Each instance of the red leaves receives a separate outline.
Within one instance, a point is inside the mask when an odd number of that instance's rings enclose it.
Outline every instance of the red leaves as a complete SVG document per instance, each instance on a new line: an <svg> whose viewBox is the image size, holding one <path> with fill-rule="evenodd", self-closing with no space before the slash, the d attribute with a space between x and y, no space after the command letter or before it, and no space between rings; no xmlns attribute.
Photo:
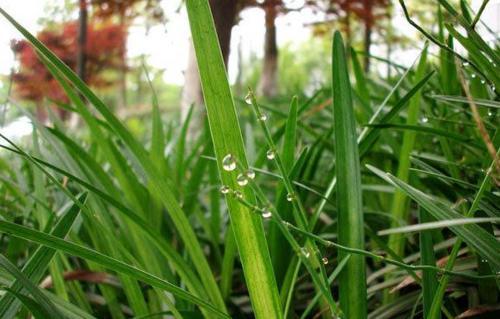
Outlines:
<svg viewBox="0 0 500 319"><path fill-rule="evenodd" d="M126 28L122 26L111 24L103 24L88 27L86 51L87 57L86 72L88 76L86 80L91 85L98 87L107 86L113 83L105 78L104 70L119 69L123 67L125 54ZM45 98L63 102L67 101L62 90L38 58L34 49L24 40L12 41L11 47L20 63L19 71L13 75L16 94L21 98L37 102ZM38 34L38 38L62 60L74 70L76 66L77 54L77 23L73 22L62 25L58 29L44 30Z"/></svg>

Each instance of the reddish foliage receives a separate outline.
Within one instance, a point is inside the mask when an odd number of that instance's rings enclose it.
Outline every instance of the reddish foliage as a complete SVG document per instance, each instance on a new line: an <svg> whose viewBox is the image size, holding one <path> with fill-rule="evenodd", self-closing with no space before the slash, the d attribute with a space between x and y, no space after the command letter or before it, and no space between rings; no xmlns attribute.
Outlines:
<svg viewBox="0 0 500 319"><path fill-rule="evenodd" d="M149 20L162 21L165 19L163 10L161 9L160 2L162 0L123 0L119 1L113 0L89 0L89 2L95 10L95 16L106 19L116 15L122 19L132 20L140 15L145 17Z"/></svg>
<svg viewBox="0 0 500 319"><path fill-rule="evenodd" d="M374 25L377 19L383 17L385 14L385 12L379 13L375 10L380 8L384 9L388 7L390 3L389 0L335 0L331 3L336 3L340 8L343 11L349 14L351 13L355 15L366 25L370 27Z"/></svg>
<svg viewBox="0 0 500 319"><path fill-rule="evenodd" d="M113 84L104 78L103 71L122 68L124 61L126 34L125 28L121 26L108 24L96 27L90 25L87 32L87 39L86 52L87 56L86 71L88 84L97 87L104 87ZM32 46L26 40L12 41L12 47L20 64L19 71L13 75L16 94L21 98L37 102L47 98L57 101L65 102L66 98L62 90L55 80L41 62ZM37 37L65 63L74 70L76 66L77 54L77 36L78 24L74 22L63 25L58 29L41 31Z"/></svg>

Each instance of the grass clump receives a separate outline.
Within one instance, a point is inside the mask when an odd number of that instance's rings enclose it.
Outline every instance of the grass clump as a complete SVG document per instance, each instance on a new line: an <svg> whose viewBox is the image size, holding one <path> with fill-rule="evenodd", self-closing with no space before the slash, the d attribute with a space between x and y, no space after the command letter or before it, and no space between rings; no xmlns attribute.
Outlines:
<svg viewBox="0 0 500 319"><path fill-rule="evenodd" d="M31 145L18 145L2 135L0 203L2 244L0 259L0 317L120 318L174 317L179 318L318 318L449 318L476 313L495 316L497 308L500 261L498 237L499 205L498 115L498 47L488 45L475 30L480 15L473 17L464 4L459 11L446 1L439 1L439 33L436 37L415 23L400 0L408 20L428 38L415 67L399 68L397 77L382 78L363 73L356 51L346 48L339 31L333 37L331 85L304 99L295 97L284 107L280 101L270 105L250 90L247 96L235 101L228 82L208 1L186 0L186 5L196 52L208 119L197 135L188 137L191 113L178 131L166 123L154 98L150 136L137 136L56 56L1 8L0 12L31 42L44 64L64 90L70 102L67 107L83 121L78 137L61 122L48 127L35 120ZM238 115L237 105L252 110L253 115ZM459 54L453 49L456 41L466 50ZM439 48L438 57L432 56L431 46Z"/></svg>

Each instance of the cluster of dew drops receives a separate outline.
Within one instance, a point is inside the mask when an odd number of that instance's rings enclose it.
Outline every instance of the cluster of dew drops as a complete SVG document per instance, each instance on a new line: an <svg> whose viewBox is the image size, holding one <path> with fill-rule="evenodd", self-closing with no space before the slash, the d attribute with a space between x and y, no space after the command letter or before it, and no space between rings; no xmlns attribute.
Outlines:
<svg viewBox="0 0 500 319"><path fill-rule="evenodd" d="M256 175L255 170L249 169L244 172L237 175L236 180L237 184L242 187L246 186L251 180L255 179ZM222 164L223 169L228 172L233 171L237 168L237 164L234 155L228 154L223 157ZM220 192L224 195L226 195L232 192L234 196L240 199L243 198L243 194L239 190L232 191L228 186L224 185L220 188ZM261 216L266 219L272 218L272 212L269 207L265 207L261 209L262 213ZM270 160L275 159L275 151L269 150L265 156ZM294 198L293 194L288 194L286 198L290 203Z"/></svg>
<svg viewBox="0 0 500 319"><path fill-rule="evenodd" d="M249 169L244 172L238 174L236 179L237 184L242 187L248 185L249 181L255 179L256 175L255 170ZM233 171L237 168L237 164L236 159L233 154L228 154L223 157L222 164L223 169L228 172ZM224 195L226 195L232 192L234 196L240 199L243 198L243 194L239 191L232 191L228 186L224 185L220 188L220 192ZM261 216L267 220L272 217L272 213L269 207L263 207ZM266 152L266 158L269 160L273 160L276 158L276 154L275 150L271 149ZM250 91L245 97L245 103L252 106L252 95ZM263 113L258 115L258 120L263 122L268 119L267 115ZM290 202L294 199L293 194L287 194L286 200Z"/></svg>
<svg viewBox="0 0 500 319"><path fill-rule="evenodd" d="M465 69L466 68L470 66L470 63L468 62L463 62L462 65ZM477 77L476 73L472 72L471 71L470 76L473 80L474 79ZM484 85L486 84L486 80L482 78L481 77L480 83ZM494 85L492 84L490 87L490 88L492 91L496 91L496 89ZM495 67L496 67L496 64L492 62L494 61L490 59L487 60L491 63L492 63L492 66Z"/></svg>
<svg viewBox="0 0 500 319"><path fill-rule="evenodd" d="M491 117L495 115L494 112L493 112L489 109L487 113L489 117ZM469 67L471 63L467 62L463 62L462 65L465 68ZM496 88L492 83L490 86L491 91L496 92ZM478 76L473 72L471 72L470 75L471 78L474 79ZM482 78L481 77L480 83L484 85L486 84L486 80ZM496 64L492 62L494 61L493 60L489 58L488 61L493 64L491 65L496 68Z"/></svg>
<svg viewBox="0 0 500 319"><path fill-rule="evenodd" d="M256 175L255 170L249 169L244 172L237 175L236 180L237 184L242 187L248 185L249 181L255 179ZM237 164L236 159L233 154L228 154L223 157L222 166L224 170L229 172L233 171L237 168ZM220 192L224 195L226 195L232 192L235 197L239 199L243 199L243 195L239 190L232 191L228 186L224 185L220 188ZM271 209L266 205L265 207L261 209L261 216L265 219L269 219L272 217L272 213ZM266 152L266 158L269 160L273 160L276 158L276 154L275 150L271 149ZM286 199L289 203L293 201L295 197L293 193L289 193L286 195ZM250 92L245 98L245 102L250 105L252 104L252 95ZM263 122L268 119L266 114L262 113L258 116L258 120ZM309 251L304 247L301 251L305 258L308 258L310 255ZM323 256L322 261L324 265L328 265L328 258Z"/></svg>

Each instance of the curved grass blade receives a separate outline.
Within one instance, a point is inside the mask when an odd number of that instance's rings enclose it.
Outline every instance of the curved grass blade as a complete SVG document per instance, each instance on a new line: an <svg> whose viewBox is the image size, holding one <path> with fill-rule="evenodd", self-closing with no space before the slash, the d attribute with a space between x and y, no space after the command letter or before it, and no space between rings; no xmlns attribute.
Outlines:
<svg viewBox="0 0 500 319"><path fill-rule="evenodd" d="M110 257L91 249L67 241L42 232L37 231L20 225L4 221L0 221L0 231L7 234L30 241L49 247L56 250L60 250L72 255L94 262L106 268L116 272L122 273L131 277L142 281L153 286L167 291L180 298L206 308L219 317L228 318L228 316L204 300L176 286L169 282L149 273L123 262Z"/></svg>
<svg viewBox="0 0 500 319"><path fill-rule="evenodd" d="M447 220L436 221L428 222L422 222L415 225L386 229L376 233L381 236L386 235L399 233L400 234L405 234L411 232L420 232L428 230L435 229L445 228L451 226L456 226L469 224L488 223L500 223L500 218L496 217L481 217L477 218L463 218Z"/></svg>
<svg viewBox="0 0 500 319"><path fill-rule="evenodd" d="M50 318L50 313L49 313L38 303L33 299L29 297L18 292L11 291L8 289L6 290L28 309L35 318Z"/></svg>
<svg viewBox="0 0 500 319"><path fill-rule="evenodd" d="M141 165L149 179L151 183L153 191L157 193L163 204L167 209L186 248L200 277L204 278L202 282L210 297L219 308L226 311L226 307L210 267L194 231L188 219L182 210L176 198L170 185L161 175L141 143L135 139L122 123L77 75L45 46L0 7L0 13L25 37L45 59L41 59L52 72L56 77L58 72L68 79L92 105L96 108L116 134L127 146ZM65 90L71 99L76 105L88 124L95 123L90 112L77 96L73 95L71 90ZM65 81L60 81L60 85L65 85ZM94 124L93 129L98 128Z"/></svg>
<svg viewBox="0 0 500 319"><path fill-rule="evenodd" d="M500 269L500 244L495 237L476 224L466 224L468 225L454 226L449 228L469 246L474 249L490 263L496 274ZM398 179L390 174L385 173L370 165L367 165L368 169L380 177L404 192L435 218L436 220L458 219L463 218L463 215L456 212L448 205L434 200L428 195Z"/></svg>
<svg viewBox="0 0 500 319"><path fill-rule="evenodd" d="M37 283L42 277L49 264L56 252L52 249L42 246L36 250L23 267L22 271L26 278L33 282ZM54 227L51 233L54 236L63 238L67 235L80 211L80 206L74 205L63 215ZM0 318L8 319L14 317L18 310L20 305L11 295L5 294L0 301ZM21 293L23 287L21 282L16 280L9 286L10 292L17 293ZM77 197L81 204L85 204L87 193L85 193Z"/></svg>
<svg viewBox="0 0 500 319"><path fill-rule="evenodd" d="M430 95L430 99L431 98L438 100L450 102L454 102L468 104L469 100L465 97L461 96L439 95ZM477 98L472 101L478 106L482 106L492 108L500 108L500 102L498 102L493 100L489 100Z"/></svg>
<svg viewBox="0 0 500 319"><path fill-rule="evenodd" d="M0 147L1 147L20 155L24 157L28 160L44 166L66 176L101 198L108 203L117 208L119 212L123 214L147 234L152 241L156 244L158 249L170 262L189 289L201 296L206 293L195 274L184 260L168 243L164 241L161 235L153 230L143 218L139 216L133 211L110 195L109 195L90 184L60 168L44 161L30 156L19 150L15 150L2 145ZM49 173L44 170L45 175ZM59 187L62 185L56 185Z"/></svg>
<svg viewBox="0 0 500 319"><path fill-rule="evenodd" d="M34 284L11 262L2 254L0 254L0 267L4 268L5 270L15 278L17 282L21 283L25 290L30 293L33 298L33 300L39 307L38 312L50 314L52 318L59 319L64 319L64 317L59 311L56 307L42 292L38 287ZM32 304L33 308L36 308L33 303ZM17 296L18 292L14 292Z"/></svg>

